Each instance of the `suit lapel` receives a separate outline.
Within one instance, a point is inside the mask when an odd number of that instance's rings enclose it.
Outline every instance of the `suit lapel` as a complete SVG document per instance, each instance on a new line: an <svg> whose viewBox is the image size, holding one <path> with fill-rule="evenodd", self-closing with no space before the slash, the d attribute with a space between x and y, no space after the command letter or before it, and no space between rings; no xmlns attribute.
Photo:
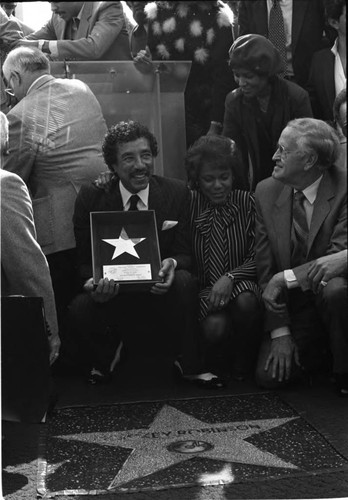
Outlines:
<svg viewBox="0 0 348 500"><path fill-rule="evenodd" d="M65 37L65 32L67 24L67 23L56 14L54 14L54 27L56 34L57 40L63 40Z"/></svg>
<svg viewBox="0 0 348 500"><path fill-rule="evenodd" d="M267 39L268 35L268 16L267 1L265 0L261 0L263 1L258 1L254 3L254 10L253 15L255 20L257 20L257 24L259 25L258 33L266 37Z"/></svg>
<svg viewBox="0 0 348 500"><path fill-rule="evenodd" d="M329 105L334 102L335 96L335 90L334 69L335 59L334 55L330 50L330 54L325 62L325 70L323 73L323 78L325 79L325 83L324 88Z"/></svg>
<svg viewBox="0 0 348 500"><path fill-rule="evenodd" d="M293 5L292 28L292 43L291 41L292 49L292 54L294 54L296 49L299 38L305 16L306 11L309 5L309 0L293 0Z"/></svg>
<svg viewBox="0 0 348 500"><path fill-rule="evenodd" d="M85 2L82 10L81 17L78 30L77 31L77 38L86 38L88 34L90 25L89 21L92 14L93 8L95 2Z"/></svg>
<svg viewBox="0 0 348 500"><path fill-rule="evenodd" d="M108 211L123 211L123 205L122 198L119 187L119 181L117 180L112 188L107 193L105 199L106 200L105 207L103 210Z"/></svg>
<svg viewBox="0 0 348 500"><path fill-rule="evenodd" d="M157 181L155 177L151 177L150 181L149 190L149 201L148 205L150 210L155 210L155 215L157 226L158 232L160 232L162 228L165 217L165 210L162 209L166 206L166 201L163 196L163 194Z"/></svg>
<svg viewBox="0 0 348 500"><path fill-rule="evenodd" d="M329 200L335 196L334 188L333 188L331 180L327 172L325 172L319 186L317 196L314 203L313 215L309 232L308 241L308 254L310 251L316 236L319 230L325 219L330 211L330 202Z"/></svg>
<svg viewBox="0 0 348 500"><path fill-rule="evenodd" d="M284 269L289 268L290 262L290 248L291 226L291 217L292 211L291 207L292 201L292 188L288 186L284 186L284 187L275 203L274 210L272 213L274 227L274 231L277 236L278 252L280 262Z"/></svg>

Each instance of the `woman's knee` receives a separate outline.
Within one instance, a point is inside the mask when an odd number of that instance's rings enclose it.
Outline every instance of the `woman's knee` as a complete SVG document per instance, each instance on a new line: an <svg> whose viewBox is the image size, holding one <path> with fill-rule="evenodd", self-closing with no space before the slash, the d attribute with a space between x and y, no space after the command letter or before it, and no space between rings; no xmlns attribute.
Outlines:
<svg viewBox="0 0 348 500"><path fill-rule="evenodd" d="M242 314L248 317L250 314L253 318L255 314L261 314L262 308L261 304L259 300L256 295L252 292L243 292L237 296L233 301L233 307L239 311L241 315Z"/></svg>
<svg viewBox="0 0 348 500"><path fill-rule="evenodd" d="M227 334L229 326L229 321L228 314L223 311L217 313L213 313L207 316L201 323L201 329L203 337L207 342L211 343L215 343L221 341Z"/></svg>

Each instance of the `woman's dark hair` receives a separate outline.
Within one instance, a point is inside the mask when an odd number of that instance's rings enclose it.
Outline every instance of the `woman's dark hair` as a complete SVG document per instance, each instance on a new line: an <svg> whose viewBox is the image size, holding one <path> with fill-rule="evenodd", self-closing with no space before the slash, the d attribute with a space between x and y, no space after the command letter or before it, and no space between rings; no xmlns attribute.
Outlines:
<svg viewBox="0 0 348 500"><path fill-rule="evenodd" d="M147 139L149 144L152 155L156 157L158 153L158 145L155 137L147 127L136 121L128 120L130 121L122 121L117 124L110 127L104 139L102 147L103 155L105 163L111 171L114 171L113 166L117 164L117 154L119 145L134 141L141 138Z"/></svg>
<svg viewBox="0 0 348 500"><path fill-rule="evenodd" d="M233 174L240 164L240 159L236 147L235 142L226 137L214 135L207 135L199 138L189 149L185 158L185 165L189 187L192 189L198 189L198 180L202 166L207 164L213 166L223 168L229 168Z"/></svg>

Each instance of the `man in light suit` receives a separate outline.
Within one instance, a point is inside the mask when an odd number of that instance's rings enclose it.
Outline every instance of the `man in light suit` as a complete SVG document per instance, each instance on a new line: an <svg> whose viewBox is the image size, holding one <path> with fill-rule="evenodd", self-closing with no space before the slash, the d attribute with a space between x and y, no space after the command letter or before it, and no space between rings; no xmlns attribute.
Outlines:
<svg viewBox="0 0 348 500"><path fill-rule="evenodd" d="M91 2L51 2L52 18L42 28L26 37L18 45L36 47L42 50L53 60L131 60L128 38L122 5L120 1L111 1Z"/></svg>
<svg viewBox="0 0 348 500"><path fill-rule="evenodd" d="M256 191L256 259L259 282L264 291L263 296L266 308L265 339L261 348L257 373L258 382L267 388L281 385L295 376L294 368L298 365L308 368L321 339L321 331L328 336L333 362L333 372L340 391L348 390L348 371L347 278L346 272L327 280L313 280L313 272L318 258L340 252L347 248L347 196L346 171L337 167L335 163L339 154L339 143L335 130L323 121L310 118L303 118L290 121L279 138L279 145L273 159L276 163L272 176L258 184ZM295 200L303 198L301 203Z"/></svg>
<svg viewBox="0 0 348 500"><path fill-rule="evenodd" d="M82 333L91 363L89 383L97 383L109 380L116 348L120 348L127 339L136 319L143 333L142 338L147 337L146 324L151 320L163 317L164 324L161 329L162 340L174 318L182 318L182 322L176 333L182 337L183 361L185 372L194 373L199 367L193 365L198 355L194 348L195 340L194 335L197 318L197 289L188 271L191 265L191 250L189 224L189 211L190 195L187 187L182 181L153 175L154 158L157 154L157 142L152 133L138 122L129 121L119 123L109 129L103 144L104 161L114 175L104 187L98 187L94 184L83 186L77 198L75 206L74 221L79 263L84 293L76 297L71 306L72 316L77 327L73 329ZM158 277L164 281L154 284L149 292L139 292L125 293L120 285L112 279L103 278L93 287L90 222L90 212L130 210L154 210L158 231L159 245L162 262ZM132 206L131 195L137 195L136 205Z"/></svg>
<svg viewBox="0 0 348 500"><path fill-rule="evenodd" d="M33 217L32 205L27 187L21 178L15 174L0 169L1 191L1 296L18 295L33 297L42 297L44 302L46 320L50 331L49 341L50 351L50 362L53 363L57 358L59 354L60 343L53 289L47 261L36 239L36 232ZM8 143L8 122L6 116L0 111L0 143L1 161L7 153Z"/></svg>
<svg viewBox="0 0 348 500"><path fill-rule="evenodd" d="M3 73L9 87L19 102L10 111L7 116L10 124L9 142L10 154L5 158L3 168L21 176L28 186L33 202L35 224L39 243L48 260L55 292L61 332L64 332L64 313L74 293L75 259L75 242L72 219L75 199L82 184L96 178L104 169L101 147L101 142L107 130L99 103L87 85L78 80L57 79L50 75L49 60L39 49L20 47L10 52L4 63ZM70 287L65 286L69 278Z"/></svg>
<svg viewBox="0 0 348 500"><path fill-rule="evenodd" d="M288 66L287 71L288 77L292 79L302 87L307 83L309 67L313 53L317 50L323 48L323 33L325 24L323 0L278 0L283 14L286 39L287 58ZM238 19L239 29L239 36L252 33L262 35L268 38L269 34L269 15L273 0L244 0L239 3L239 15Z"/></svg>

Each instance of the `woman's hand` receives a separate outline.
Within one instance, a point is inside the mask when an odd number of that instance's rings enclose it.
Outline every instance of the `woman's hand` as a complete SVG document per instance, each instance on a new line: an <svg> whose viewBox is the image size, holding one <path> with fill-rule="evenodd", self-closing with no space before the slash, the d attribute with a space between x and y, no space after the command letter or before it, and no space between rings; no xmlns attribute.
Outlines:
<svg viewBox="0 0 348 500"><path fill-rule="evenodd" d="M233 281L224 275L213 285L212 289L208 298L209 303L208 312L214 312L220 310L228 304L233 290Z"/></svg>

